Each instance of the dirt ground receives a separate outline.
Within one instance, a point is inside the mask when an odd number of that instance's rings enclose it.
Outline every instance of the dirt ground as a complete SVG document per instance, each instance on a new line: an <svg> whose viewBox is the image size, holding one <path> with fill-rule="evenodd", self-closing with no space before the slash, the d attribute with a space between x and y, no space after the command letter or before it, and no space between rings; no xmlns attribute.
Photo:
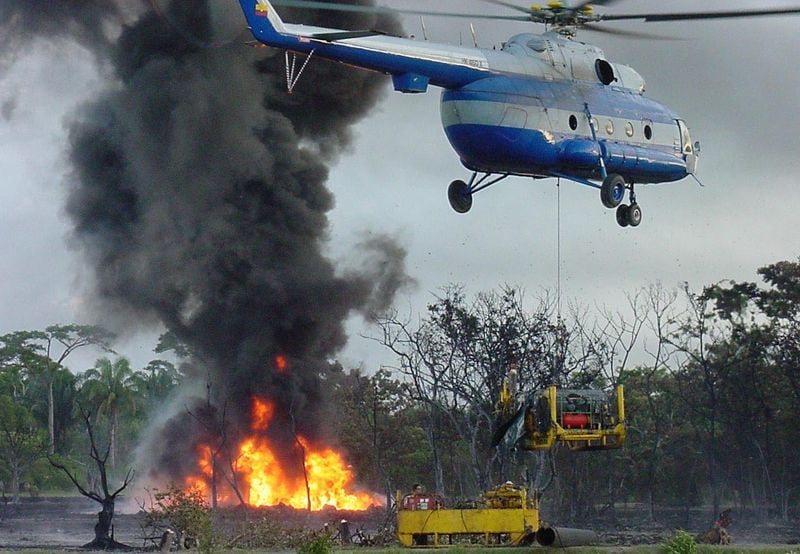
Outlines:
<svg viewBox="0 0 800 554"><path fill-rule="evenodd" d="M94 537L94 529L100 505L84 497L48 497L46 498L23 498L19 504L0 504L0 549L34 548L74 548L90 542ZM115 538L124 543L138 546L142 545L138 514L121 513L118 507L114 518Z"/></svg>
<svg viewBox="0 0 800 554"><path fill-rule="evenodd" d="M76 549L93 539L93 527L97 520L98 504L82 497L49 497L45 498L25 498L18 504L0 504L0 550L38 549L67 550ZM663 513L662 524L647 523L642 517L642 510L633 505L617 509L618 522L616 528L603 521L595 521L585 526L599 531L603 543L616 545L659 544L672 535L676 527L687 527L672 521L668 512ZM772 523L750 524L747 515L734 513L734 522L730 530L736 545L767 544L800 545L800 527L795 523ZM386 523L385 514L382 510L359 514L330 511L310 515L295 510L276 508L270 514L288 526L321 529L325 523L335 524L345 515L351 522L354 530L360 528L372 533ZM144 531L141 527L142 518L134 501L118 505L114 520L115 539L136 548L145 548ZM687 528L694 534L710 516L699 510L691 519L694 523Z"/></svg>
<svg viewBox="0 0 800 554"><path fill-rule="evenodd" d="M694 535L698 535L707 531L716 518L709 507L698 507L687 511L683 509L661 508L656 511L657 523L651 522L647 508L643 505L634 504L626 505L622 504L616 507L616 522L607 515L597 517L588 522L587 526L596 530L605 544L623 545L652 544L663 543L674 534L677 529L683 529ZM734 545L800 545L800 526L797 522L763 521L746 511L733 509L732 516L733 521L728 530L732 537Z"/></svg>
<svg viewBox="0 0 800 554"><path fill-rule="evenodd" d="M22 498L19 504L0 504L0 550L41 549L73 550L79 548L93 539L99 504L83 497L43 497L39 498ZM326 510L309 514L305 511L282 507L261 509L272 521L279 521L284 528L319 530L326 524L337 530L341 519L348 519L353 535L359 530L368 530L372 534L387 523L384 509L377 509L366 512L338 512L334 510ZM122 499L118 501L113 522L114 539L137 549L152 547L153 542L146 540L147 530L142 528L143 517L135 501ZM225 511L220 524L232 526L234 521L244 519L236 509ZM259 516L258 512L251 512L251 518Z"/></svg>

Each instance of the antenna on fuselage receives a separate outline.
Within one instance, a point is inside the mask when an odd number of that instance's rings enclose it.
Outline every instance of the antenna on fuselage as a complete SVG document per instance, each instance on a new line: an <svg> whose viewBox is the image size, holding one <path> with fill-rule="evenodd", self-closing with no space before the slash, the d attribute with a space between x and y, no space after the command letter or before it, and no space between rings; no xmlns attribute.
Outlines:
<svg viewBox="0 0 800 554"><path fill-rule="evenodd" d="M425 23L424 18L424 16L420 16L420 20L423 37L426 42L428 39Z"/></svg>
<svg viewBox="0 0 800 554"><path fill-rule="evenodd" d="M470 29L473 41L473 45L477 48L478 47L477 42L475 29L473 24L471 22L470 24Z"/></svg>

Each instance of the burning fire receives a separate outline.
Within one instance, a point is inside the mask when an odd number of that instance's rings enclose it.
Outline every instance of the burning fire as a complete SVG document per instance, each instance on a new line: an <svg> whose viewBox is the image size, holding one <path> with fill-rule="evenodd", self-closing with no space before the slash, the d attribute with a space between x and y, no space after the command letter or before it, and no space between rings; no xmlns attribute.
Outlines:
<svg viewBox="0 0 800 554"><path fill-rule="evenodd" d="M305 437L297 436L296 452L303 461L303 468L285 468L270 442L262 433L269 428L276 408L272 403L254 396L251 409L251 430L255 433L239 443L232 467L242 496L248 505L255 507L285 505L300 509L320 510L329 505L341 510L363 510L381 503L374 494L352 491L353 475L341 453L324 446L312 445ZM198 453L198 467L201 474L185 478L186 485L200 490L208 496L214 472L213 453L210 447L202 445ZM235 498L233 491L219 490L227 480L221 475L217 475L218 500L226 504ZM218 473L223 471L226 462L217 458Z"/></svg>

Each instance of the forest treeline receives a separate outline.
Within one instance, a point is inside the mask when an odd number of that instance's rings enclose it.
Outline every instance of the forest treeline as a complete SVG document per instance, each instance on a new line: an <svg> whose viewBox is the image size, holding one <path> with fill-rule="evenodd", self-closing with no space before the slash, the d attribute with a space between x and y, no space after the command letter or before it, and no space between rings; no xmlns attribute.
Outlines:
<svg viewBox="0 0 800 554"><path fill-rule="evenodd" d="M451 285L433 297L424 314L389 313L376 320L375 340L389 350L393 363L376 371L371 368L344 369L335 365L319 369L336 416L330 423L331 441L346 451L360 483L389 496L418 482L454 503L508 480L542 491L552 510L575 520L601 511L612 516L619 502L641 502L655 520L658 506L689 507L707 503L717 514L722 506L743 508L756 517L795 518L800 498L800 458L794 450L800 439L800 261L783 261L759 269L760 283L722 282L694 292L687 286L671 289L656 284L630 294L623 307L571 307L560 312L554 297L529 299L515 286L468 296L462 287ZM112 350L113 337L100 328L72 325L0 335L0 475L4 497L69 488L69 482L47 462L48 454L79 466L89 446L80 413L88 409L110 448L110 470L123 474L135 462L137 442L151 419L178 388L191 356L170 334L163 335L154 352L161 356L139 370ZM505 442L493 448L491 438L498 425L496 402L510 367L518 369L517 400L551 384L565 387L610 389L620 384L625 386L628 438L624 449L575 454L560 446L545 452L521 453ZM79 348L95 348L101 355L94 367L82 371L68 370L69 355Z"/></svg>

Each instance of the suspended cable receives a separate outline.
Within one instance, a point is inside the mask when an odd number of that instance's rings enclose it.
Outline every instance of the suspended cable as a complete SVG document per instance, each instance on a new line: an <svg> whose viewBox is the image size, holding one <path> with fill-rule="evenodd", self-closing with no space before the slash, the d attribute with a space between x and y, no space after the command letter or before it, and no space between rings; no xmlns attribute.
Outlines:
<svg viewBox="0 0 800 554"><path fill-rule="evenodd" d="M557 193L557 319L560 326L561 320L561 259L560 212L560 176L556 181Z"/></svg>

